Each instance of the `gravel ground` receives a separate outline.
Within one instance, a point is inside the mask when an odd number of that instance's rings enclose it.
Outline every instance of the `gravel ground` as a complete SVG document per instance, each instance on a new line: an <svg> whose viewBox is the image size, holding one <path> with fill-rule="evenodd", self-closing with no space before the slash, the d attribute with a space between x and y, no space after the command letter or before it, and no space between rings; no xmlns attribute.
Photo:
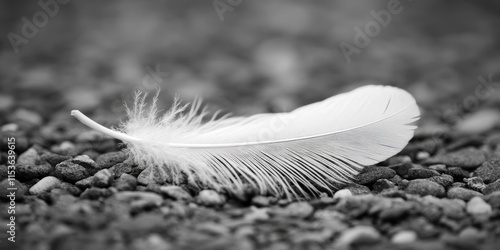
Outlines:
<svg viewBox="0 0 500 250"><path fill-rule="evenodd" d="M0 139L0 249L93 249L274 249L498 249L500 242L500 84L496 82L500 66L498 5L492 1L478 5L463 0L452 6L446 1L414 1L366 48L348 64L338 49L339 41L353 42L352 26L365 24L368 19L356 19L349 10L360 6L336 3L309 4L296 1L286 5L281 2L259 3L247 1L220 21L211 4L167 4L156 2L147 7L129 2L125 4L76 1L61 7L59 14L16 54L9 46L0 50ZM401 153L375 166L368 166L349 184L333 194L325 194L314 200L294 201L255 195L252 190L238 197L186 185L176 186L158 179L154 168L135 165L124 152L121 143L89 130L69 116L70 109L80 109L105 126L115 125L125 115L120 103L130 99L129 93L148 76L164 79L158 83L164 92L177 92L186 100L201 94L213 107L244 114L288 110L367 83L375 82L398 86L413 93L422 110L422 117L414 138ZM40 8L1 2L1 6L13 10L3 22L5 33L19 30L15 23ZM8 180L8 138L15 138L16 168L14 186ZM10 187L15 187L15 243L7 242L10 218ZM374 4L358 10L357 15L369 15L370 9L380 10L384 5ZM488 96L476 89L489 83ZM162 103L170 103L169 94ZM147 75L152 69L157 75Z"/></svg>

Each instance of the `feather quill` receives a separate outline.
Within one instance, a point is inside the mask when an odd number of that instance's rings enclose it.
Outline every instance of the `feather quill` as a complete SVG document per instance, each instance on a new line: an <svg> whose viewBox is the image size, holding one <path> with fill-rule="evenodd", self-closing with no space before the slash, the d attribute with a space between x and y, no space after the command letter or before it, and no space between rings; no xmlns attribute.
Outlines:
<svg viewBox="0 0 500 250"><path fill-rule="evenodd" d="M173 107L163 115L159 115L156 105L157 95L151 105L147 105L143 94L137 94L134 106L127 109L129 120L116 130L110 130L96 123L77 110L72 111L72 115L88 126L105 134L123 141L127 146L129 153L138 164L157 167L162 174L175 182L180 182L184 176L192 183L200 182L217 190L224 189L235 194L242 194L248 184L260 193L293 198L315 196L321 192L332 192L340 185L349 183L364 166L376 164L396 154L404 148L412 137L416 128L414 124L419 118L420 114L415 100L408 92L395 87L370 85L311 104L296 109L287 113L261 114L248 117L224 117L216 120L214 115L210 121L203 123L204 109L200 114L201 100L196 100L190 105L181 105L177 98Z"/></svg>

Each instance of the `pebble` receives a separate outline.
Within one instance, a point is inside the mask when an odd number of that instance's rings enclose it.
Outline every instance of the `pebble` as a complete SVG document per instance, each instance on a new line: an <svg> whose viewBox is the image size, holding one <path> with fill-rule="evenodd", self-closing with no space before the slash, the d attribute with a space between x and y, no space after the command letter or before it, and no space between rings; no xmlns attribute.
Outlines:
<svg viewBox="0 0 500 250"><path fill-rule="evenodd" d="M77 156L71 160L74 163L82 166L86 168L92 175L96 173L97 172L99 168L97 166L96 162L93 160L87 155L79 155Z"/></svg>
<svg viewBox="0 0 500 250"><path fill-rule="evenodd" d="M334 200L336 198L342 198L349 197L353 196L353 193L348 189L342 189L335 192L335 194L333 196Z"/></svg>
<svg viewBox="0 0 500 250"><path fill-rule="evenodd" d="M171 250L175 249L172 245L161 236L157 234L152 234L148 236L146 237L148 238L138 238L133 241L131 245L131 249L137 250L141 249L160 250Z"/></svg>
<svg viewBox="0 0 500 250"><path fill-rule="evenodd" d="M484 163L478 168L474 171L478 177L479 177L483 179L485 183L491 183L496 181L500 179L500 159L496 158Z"/></svg>
<svg viewBox="0 0 500 250"><path fill-rule="evenodd" d="M492 129L500 123L500 113L495 109L483 109L485 110L480 110L471 114L471 115L465 117L461 122L457 124L456 129L459 132L469 134L480 134L488 131Z"/></svg>
<svg viewBox="0 0 500 250"><path fill-rule="evenodd" d="M40 157L37 151L33 148L29 148L28 150L21 154L19 156L17 160L17 164L22 165L31 165L31 166L35 165L40 161Z"/></svg>
<svg viewBox="0 0 500 250"><path fill-rule="evenodd" d="M16 175L19 179L24 180L39 179L44 177L47 176L52 173L54 169L53 168L49 163L44 163L46 164L33 165L35 164L19 164L16 168Z"/></svg>
<svg viewBox="0 0 500 250"><path fill-rule="evenodd" d="M47 192L57 187L62 183L58 178L52 176L48 176L46 177L45 177L39 181L29 189L29 193L36 195L40 194L44 192Z"/></svg>
<svg viewBox="0 0 500 250"><path fill-rule="evenodd" d="M39 126L42 125L43 119L39 114L33 111L28 110L24 109L17 109L12 115L11 119L14 121L22 121L35 126Z"/></svg>
<svg viewBox="0 0 500 250"><path fill-rule="evenodd" d="M95 174L92 179L92 186L103 188L109 187L111 184L112 179L113 181L114 176L113 172L108 169L102 169Z"/></svg>
<svg viewBox="0 0 500 250"><path fill-rule="evenodd" d="M12 196L10 196L11 192L15 192L15 200L23 200L26 192L28 190L26 186L17 180L13 180L11 181L7 179L6 179L0 182L0 200L3 200L10 201ZM9 188L18 188L15 190L9 190Z"/></svg>
<svg viewBox="0 0 500 250"><path fill-rule="evenodd" d="M118 163L120 163L124 161L128 158L127 154L121 151L117 151L119 152L112 152L100 155L96 160L96 162L99 166L101 168L108 168Z"/></svg>
<svg viewBox="0 0 500 250"><path fill-rule="evenodd" d="M437 164L433 165L430 165L428 168L436 171L440 173L444 173L448 170L447 169L446 165L442 164Z"/></svg>
<svg viewBox="0 0 500 250"><path fill-rule="evenodd" d="M334 244L334 248L341 248L343 249L350 248L351 245L367 245L379 242L381 240L381 236L379 232L375 228L368 226L360 225L362 226L357 226L348 229L342 232L337 240Z"/></svg>
<svg viewBox="0 0 500 250"><path fill-rule="evenodd" d="M72 184L66 182L62 182L58 187L60 189L65 191L70 194L74 196L79 196L82 192L82 190L76 186Z"/></svg>
<svg viewBox="0 0 500 250"><path fill-rule="evenodd" d="M149 166L141 172L138 176L137 179L139 184L143 185L156 184L163 184L165 181L164 175L166 174L160 167L154 166Z"/></svg>
<svg viewBox="0 0 500 250"><path fill-rule="evenodd" d="M130 174L132 171L132 164L131 164L127 162L122 162L124 163L118 163L116 164L112 167L109 169L113 171L115 176L120 176L124 173Z"/></svg>
<svg viewBox="0 0 500 250"><path fill-rule="evenodd" d="M390 181L386 179L378 179L373 185L372 190L377 193L379 193L385 190L392 189L397 189L395 184Z"/></svg>
<svg viewBox="0 0 500 250"><path fill-rule="evenodd" d="M452 188L456 187L465 188L468 186L464 183L462 182L455 182L451 185Z"/></svg>
<svg viewBox="0 0 500 250"><path fill-rule="evenodd" d="M477 177L474 177L470 178L465 178L464 180L468 187L473 190L480 192L482 192L482 191L486 186L482 179L483 178Z"/></svg>
<svg viewBox="0 0 500 250"><path fill-rule="evenodd" d="M112 192L108 189L92 187L87 189L80 195L81 200L82 199L85 199L96 200L102 197L108 197L112 195Z"/></svg>
<svg viewBox="0 0 500 250"><path fill-rule="evenodd" d="M41 160L45 161L49 163L53 166L55 166L60 163L67 160L71 159L71 157L69 156L65 156L49 152L47 152L41 155Z"/></svg>
<svg viewBox="0 0 500 250"><path fill-rule="evenodd" d="M432 195L438 197L442 197L445 195L445 191L444 187L434 182L428 180L420 179L416 179L418 180L413 180L409 182L408 186L406 188L406 192L410 193L411 194L417 194L423 196L428 195Z"/></svg>
<svg viewBox="0 0 500 250"><path fill-rule="evenodd" d="M198 195L196 198L197 203L207 206L219 206L223 205L226 201L225 197L217 192L213 190L202 190Z"/></svg>
<svg viewBox="0 0 500 250"><path fill-rule="evenodd" d="M400 155L402 156L394 156L388 159L388 163L389 165L393 165L407 163L412 163L412 159L409 156L405 155Z"/></svg>
<svg viewBox="0 0 500 250"><path fill-rule="evenodd" d="M159 188L159 192L163 195L176 200L191 201L193 198L186 190L181 187L172 185L168 186L162 186Z"/></svg>
<svg viewBox="0 0 500 250"><path fill-rule="evenodd" d="M486 238L487 237L487 233L483 231L479 231L479 230L473 227L468 227L466 228L465 228L460 232L458 236L461 238L466 239L473 241L480 241Z"/></svg>
<svg viewBox="0 0 500 250"><path fill-rule="evenodd" d="M434 176L438 176L440 175L439 172L436 171L431 169L417 168L412 168L414 169L410 169L408 173L408 179L412 180L415 179L426 179Z"/></svg>
<svg viewBox="0 0 500 250"><path fill-rule="evenodd" d="M433 157L424 162L429 165L432 164L440 164L438 163L444 164L450 167L459 167L465 169L473 169L477 167L487 160L485 154L480 150L471 147L467 148L461 150L446 154Z"/></svg>
<svg viewBox="0 0 500 250"><path fill-rule="evenodd" d="M428 180L431 181L435 182L446 188L450 187L453 183L453 179L454 180L452 176L445 174L443 174L439 176L434 176L429 178Z"/></svg>
<svg viewBox="0 0 500 250"><path fill-rule="evenodd" d="M114 182L113 186L117 188L117 190L122 191L132 191L136 189L137 185L137 179L133 176L129 174L125 173L122 173L119 178Z"/></svg>
<svg viewBox="0 0 500 250"><path fill-rule="evenodd" d="M447 197L453 199L458 199L462 200L467 201L471 200L472 198L478 196L482 197L484 195L483 194L476 191L464 188L458 187L454 187L450 189L449 189L447 193Z"/></svg>
<svg viewBox="0 0 500 250"><path fill-rule="evenodd" d="M425 207L432 207L427 204L432 204L442 209L443 214L450 218L455 219L461 219L464 217L465 213L465 208L466 204L463 200L453 199L441 198L441 199L431 196L425 196L427 197L423 197L423 202L425 205ZM439 216L439 217L435 219L438 219L442 216Z"/></svg>
<svg viewBox="0 0 500 250"><path fill-rule="evenodd" d="M429 153L424 151L421 151L417 153L416 158L418 161L422 161L427 159L430 158L430 154Z"/></svg>
<svg viewBox="0 0 500 250"><path fill-rule="evenodd" d="M86 168L82 166L71 161L65 161L56 165L55 170L55 172L56 176L67 182L74 183L85 178L89 177L90 175Z"/></svg>
<svg viewBox="0 0 500 250"><path fill-rule="evenodd" d="M411 243L417 240L418 239L418 235L414 231L410 230L404 230L398 232L391 237L391 242L397 244L406 244Z"/></svg>
<svg viewBox="0 0 500 250"><path fill-rule="evenodd" d="M9 124L2 125L0 128L0 132L4 133L7 132L14 132L18 131L19 127L17 124L13 123L7 123Z"/></svg>
<svg viewBox="0 0 500 250"><path fill-rule="evenodd" d="M496 181L496 182L491 183L486 186L483 190L483 194L487 195L497 191L500 191L500 181Z"/></svg>
<svg viewBox="0 0 500 250"><path fill-rule="evenodd" d="M491 193L487 195L484 197L485 201L489 203L493 208L495 208L499 209L500 207L500 191L496 191L496 192Z"/></svg>
<svg viewBox="0 0 500 250"><path fill-rule="evenodd" d="M308 218L314 214L314 209L312 205L311 205L307 202L293 202L283 208L276 208L276 209L272 211L272 214L280 216L299 218L303 219Z"/></svg>
<svg viewBox="0 0 500 250"><path fill-rule="evenodd" d="M363 185L370 185L377 181L379 179L389 179L395 176L396 172L393 170L387 167L373 167L367 172L363 172L356 177L356 183Z"/></svg>
<svg viewBox="0 0 500 250"><path fill-rule="evenodd" d="M258 207L267 207L276 202L276 198L267 196L257 195L259 196L254 196L251 201L252 205L254 205Z"/></svg>
<svg viewBox="0 0 500 250"><path fill-rule="evenodd" d="M467 171L461 168L455 167L451 167L453 168L448 168L447 173L449 175L453 177L455 181L461 181L465 178L468 178L470 175L471 174Z"/></svg>
<svg viewBox="0 0 500 250"><path fill-rule="evenodd" d="M368 194L370 193L370 189L367 187L366 186L354 183L350 183L344 188L347 189L354 195L361 195Z"/></svg>
<svg viewBox="0 0 500 250"><path fill-rule="evenodd" d="M120 201L129 202L133 206L137 208L154 207L160 206L162 204L163 200L162 196L158 194L150 192L138 191L122 191L124 192L119 192L115 194L115 198Z"/></svg>
<svg viewBox="0 0 500 250"><path fill-rule="evenodd" d="M491 205L486 202L480 197L475 196L467 204L466 209L467 213L471 214L472 215L477 215L481 216L483 215L488 216L492 214L492 209Z"/></svg>
<svg viewBox="0 0 500 250"><path fill-rule="evenodd" d="M408 173L411 168L413 168L413 164L410 162L405 162L407 163L402 163L394 165L389 166L389 168L395 171L397 175L402 176L407 176Z"/></svg>
<svg viewBox="0 0 500 250"><path fill-rule="evenodd" d="M94 176L90 176L90 177L85 178L76 182L75 185L79 188L84 190L91 187L92 185Z"/></svg>

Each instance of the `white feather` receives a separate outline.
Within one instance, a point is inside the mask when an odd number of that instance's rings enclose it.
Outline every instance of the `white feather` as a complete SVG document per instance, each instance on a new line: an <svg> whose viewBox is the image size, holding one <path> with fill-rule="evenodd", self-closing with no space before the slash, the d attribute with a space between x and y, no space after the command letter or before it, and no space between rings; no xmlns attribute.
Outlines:
<svg viewBox="0 0 500 250"><path fill-rule="evenodd" d="M289 113L261 114L248 117L225 118L202 123L205 112L197 116L201 103L198 99L192 104L188 112L184 112L189 106L180 106L178 99L169 111L161 117L157 116L156 99L148 108L145 102L145 96L138 94L133 109L128 109L130 120L122 125L121 132L109 130L95 123L76 110L72 112L79 120L93 128L125 142L132 157L140 164L159 167L160 171L175 181L179 181L184 174L192 182L198 181L217 190L224 189L237 194L243 192L245 185L249 185L262 194L291 197L306 197L337 188L341 184L348 183L365 166L374 164L393 156L403 149L413 136L416 126L412 124L419 119L419 109L413 97L404 90L388 86L364 86L348 93L338 95L319 102L301 107Z"/></svg>

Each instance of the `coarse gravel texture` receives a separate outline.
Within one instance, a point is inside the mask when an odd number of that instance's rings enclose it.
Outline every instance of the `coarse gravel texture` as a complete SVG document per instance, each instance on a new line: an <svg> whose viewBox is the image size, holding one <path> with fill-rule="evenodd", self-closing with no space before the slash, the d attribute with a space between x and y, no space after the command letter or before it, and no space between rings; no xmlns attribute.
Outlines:
<svg viewBox="0 0 500 250"><path fill-rule="evenodd" d="M499 5L492 1L481 3L458 0L456 5L434 1L407 1L403 11L350 63L339 53L338 44L343 41L353 42L354 28L371 20L370 11L385 9L386 2L372 0L364 9L352 2L245 1L233 11L227 13L223 23L219 20L211 2L188 3L163 3L152 1L148 4L89 1L71 1L17 54L9 48L0 51L0 224L0 249L58 250L77 249L155 249L272 250L293 249L498 249L500 242L500 86L497 82L500 60ZM423 114L415 136L399 154L374 166L367 166L349 184L310 200L291 200L257 194L252 190L237 196L187 184L175 185L154 166L136 165L127 154L122 143L85 128L69 115L71 109L79 109L107 127L116 126L126 117L122 104L150 71L160 69L161 106L167 109L174 91L187 101L200 94L213 108L244 115L286 111L368 83L390 84L406 89L415 96ZM8 205L7 140L10 136L16 138L16 221L16 244L7 244ZM5 1L1 7L13 10L4 23L8 28L1 34L19 30L18 21L39 8ZM477 97L478 75L488 79L491 73L495 89L486 99ZM471 100L479 102L477 106L469 107Z"/></svg>

